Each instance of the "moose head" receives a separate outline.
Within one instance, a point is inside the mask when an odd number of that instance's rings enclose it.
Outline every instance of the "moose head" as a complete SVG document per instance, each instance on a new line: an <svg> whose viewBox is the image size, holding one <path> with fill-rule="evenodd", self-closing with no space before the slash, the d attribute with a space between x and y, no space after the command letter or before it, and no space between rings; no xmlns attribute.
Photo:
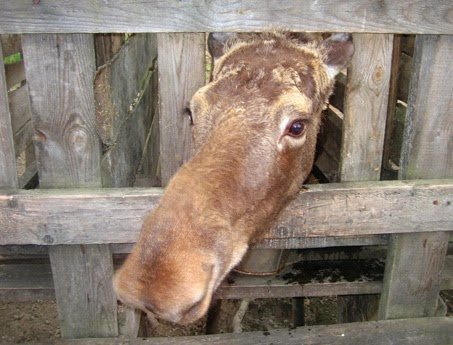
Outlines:
<svg viewBox="0 0 453 345"><path fill-rule="evenodd" d="M326 39L309 41L302 35L273 33L269 34L211 34L208 44L215 63L212 81L197 91L191 101L190 107L194 121L193 132L196 153L190 161L181 167L169 183L157 207L145 219L139 239L132 252L114 277L114 287L121 301L158 318L181 324L193 322L206 313L215 290L232 268L240 262L250 243L265 231L283 208L300 190L312 167L322 112L332 91L335 76L349 61L353 53L353 46L348 34L335 34Z"/></svg>

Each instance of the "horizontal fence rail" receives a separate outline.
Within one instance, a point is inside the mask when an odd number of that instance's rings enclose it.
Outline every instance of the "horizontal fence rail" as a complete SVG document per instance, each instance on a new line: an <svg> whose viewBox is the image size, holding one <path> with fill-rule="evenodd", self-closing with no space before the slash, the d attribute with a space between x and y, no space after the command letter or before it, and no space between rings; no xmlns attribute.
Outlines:
<svg viewBox="0 0 453 345"><path fill-rule="evenodd" d="M268 242L267 246L272 247L272 241L280 241L284 238L287 248L297 247L297 238L308 237L375 235L398 233L449 231L453 230L453 180L415 180L409 181L358 182L337 184L309 185L281 214L276 223L264 237L264 242ZM119 188L117 189L89 189L16 191L0 195L0 245L23 244L54 245L61 244L132 243L136 241L144 216L156 206L162 194L162 189L137 189Z"/></svg>
<svg viewBox="0 0 453 345"><path fill-rule="evenodd" d="M452 2L447 0L420 1L402 0L397 2L386 0L377 2L372 0L360 0L352 2L343 0L318 1L298 0L282 1L278 0L210 1L181 1L177 0L119 1L84 0L76 1L67 0L47 1L14 0L0 2L0 33L89 33L112 32L185 32L226 31L263 31L276 30L388 33L425 34L453 34Z"/></svg>

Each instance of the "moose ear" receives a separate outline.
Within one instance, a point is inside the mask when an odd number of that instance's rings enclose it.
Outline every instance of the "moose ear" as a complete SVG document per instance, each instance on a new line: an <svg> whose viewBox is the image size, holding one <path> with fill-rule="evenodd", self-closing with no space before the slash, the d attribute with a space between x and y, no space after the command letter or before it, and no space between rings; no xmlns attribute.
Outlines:
<svg viewBox="0 0 453 345"><path fill-rule="evenodd" d="M229 41L236 38L237 34L235 33L229 33L217 32L215 33L210 33L208 37L208 48L212 58L214 62L218 60L224 53L224 49L228 41Z"/></svg>
<svg viewBox="0 0 453 345"><path fill-rule="evenodd" d="M352 57L354 52L354 48L351 35L346 33L338 33L332 35L321 43L324 47L326 53L324 61L327 67L327 72L330 78L334 79L333 78L348 64Z"/></svg>

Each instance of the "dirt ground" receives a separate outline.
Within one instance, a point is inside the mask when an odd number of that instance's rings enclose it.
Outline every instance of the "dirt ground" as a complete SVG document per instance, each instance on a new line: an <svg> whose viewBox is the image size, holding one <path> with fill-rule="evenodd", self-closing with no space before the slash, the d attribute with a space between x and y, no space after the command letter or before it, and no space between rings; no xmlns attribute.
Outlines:
<svg viewBox="0 0 453 345"><path fill-rule="evenodd" d="M53 301L40 301L31 303L0 303L0 344L11 344L34 341L51 341L60 337L56 305ZM262 299L251 301L242 323L243 331L266 331L271 329L292 327L291 318L292 302L290 298L284 299ZM306 298L305 303L305 319L307 325L318 324L331 324L336 322L336 298ZM175 336L205 334L206 318L194 324L184 327L167 324L162 324L150 332L150 336ZM227 300L222 302L222 311L219 323L219 332L232 332L231 322L240 302L236 300Z"/></svg>
<svg viewBox="0 0 453 345"><path fill-rule="evenodd" d="M32 341L51 341L60 337L57 315L56 303L52 301L29 303L0 303L0 344L13 344ZM292 327L291 315L292 307L292 299L286 298L284 299L260 299L251 301L242 321L243 331L267 331L272 329ZM305 312L305 325L336 324L337 312L336 298L330 297L328 298L306 298L304 302ZM205 334L206 318L186 327L181 327L168 324L162 324L150 332L150 336L175 336ZM234 300L222 301L222 311L219 323L219 332L232 332L232 318L238 308L240 301ZM442 296L448 307L448 315L453 317L453 290L442 292Z"/></svg>

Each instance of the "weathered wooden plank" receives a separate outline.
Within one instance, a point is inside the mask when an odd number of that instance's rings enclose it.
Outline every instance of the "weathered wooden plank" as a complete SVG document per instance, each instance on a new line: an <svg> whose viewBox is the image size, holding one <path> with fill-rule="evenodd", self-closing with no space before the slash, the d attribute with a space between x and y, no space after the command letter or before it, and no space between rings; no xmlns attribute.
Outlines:
<svg viewBox="0 0 453 345"><path fill-rule="evenodd" d="M256 276L249 276L235 273L231 273L229 278L225 280L216 292L216 298L221 299L256 298L278 298L302 296L311 297L358 294L373 294L380 293L382 283L378 281L349 281L327 282L319 281L304 283L293 282L280 276L285 277L284 273L293 272L287 269L278 277ZM22 301L34 301L34 294L45 296L46 300L55 298L54 287L52 280L50 265L42 262L42 264L0 264L0 300L10 301L13 296ZM81 282L86 277L83 272L79 275L75 275L72 279ZM88 313L89 301L81 305L81 309ZM313 279L317 275L317 271L312 270ZM306 279L310 273L306 273L303 278ZM106 287L100 285L99 290ZM295 271L294 276L301 271Z"/></svg>
<svg viewBox="0 0 453 345"><path fill-rule="evenodd" d="M44 300L54 300L55 296L51 268L49 264L0 264L0 300L6 302L17 302L34 301L39 299Z"/></svg>
<svg viewBox="0 0 453 345"><path fill-rule="evenodd" d="M362 181L379 179L381 170L382 154L387 110L393 40L393 35L365 34L357 34L353 35L355 52L348 70L345 103L343 139L340 167L340 177L342 181Z"/></svg>
<svg viewBox="0 0 453 345"><path fill-rule="evenodd" d="M407 235L393 235L390 240L384 282L384 287L380 303L379 314L380 319L389 319L402 318L411 316L415 317L432 316L436 313L438 296L441 286L441 274L444 264L448 236L444 233L434 234L422 233Z"/></svg>
<svg viewBox="0 0 453 345"><path fill-rule="evenodd" d="M326 237L294 238L289 241L286 239L276 240L265 240L251 245L256 248L273 248L277 249L294 248L301 248L305 249L316 248L343 247L354 246L373 246L386 245L388 242L388 235L371 235L367 236ZM2 245L0 248L0 255L46 255L48 252L48 246L32 245ZM112 254L126 254L131 252L133 245L132 243L114 243L110 245Z"/></svg>
<svg viewBox="0 0 453 345"><path fill-rule="evenodd" d="M20 155L30 144L33 136L33 128L31 120L31 111L29 102L28 87L25 85L15 90L8 93L11 118L11 123L14 135L14 141L16 156Z"/></svg>
<svg viewBox="0 0 453 345"><path fill-rule="evenodd" d="M453 71L451 67L451 50L453 46L453 36L417 36L416 41L410 91L408 103L407 117L400 166L400 178L428 178L434 176L441 178L453 177L453 159L452 154L453 143L451 110L444 108L453 106L453 89L452 85ZM407 235L395 235L391 237L379 313L380 318L394 318L428 316L435 315L440 284L441 271L443 267L449 239L448 232L433 234L424 233Z"/></svg>
<svg viewBox="0 0 453 345"><path fill-rule="evenodd" d="M362 344L375 345L391 345L395 344L402 345L448 345L453 343L453 319L446 317L426 318L380 321L322 326L309 326L290 329L253 332L221 334L200 336L166 338L162 337L135 339L137 340L122 339L57 340L54 344L59 345L150 345L154 344L165 345L225 344L240 345L272 344L277 345L324 345L328 344L343 345L358 345ZM36 343L27 345L40 345Z"/></svg>
<svg viewBox="0 0 453 345"><path fill-rule="evenodd" d="M291 247L291 241L299 237L307 237L375 235L431 231L453 231L453 215L452 211L453 185L452 180L415 180L409 181L362 182L337 184L309 185L307 191L301 193L282 213L277 221L264 236L269 241L288 239L288 247ZM136 241L144 217L156 205L162 193L162 189L123 189L78 190L46 190L18 191L0 195L0 244L32 244L131 243Z"/></svg>
<svg viewBox="0 0 453 345"><path fill-rule="evenodd" d="M114 1L107 6L101 1L80 0L76 2L68 0L53 2L44 1L32 3L26 0L6 1L1 3L0 33L36 33L143 32L195 32L218 31L258 31L276 28L289 28L295 31L333 31L388 33L414 33L451 34L453 30L453 22L450 15L452 6L450 1L434 0L428 4L424 1L401 0L397 3L386 0L378 5L372 0L357 0L352 7L349 1L329 1L315 2L304 0L294 0L282 2L277 0L260 1L256 0L226 2L219 0L205 2L193 1L183 2L175 0L167 1Z"/></svg>
<svg viewBox="0 0 453 345"><path fill-rule="evenodd" d="M36 132L34 137L41 188L65 187L97 187L101 186L100 165L100 144L95 124L95 115L93 81L95 68L93 35L23 35L22 40L27 80L29 87L33 124ZM118 335L116 308L116 300L111 283L113 267L109 245L91 245L89 246L54 246L49 249L62 336L71 338L93 336L114 336Z"/></svg>
<svg viewBox="0 0 453 345"><path fill-rule="evenodd" d="M166 185L170 179L183 163L187 161L192 154L190 120L185 114L185 109L188 105L193 95L205 82L205 34L158 34L159 112L160 138L160 160L162 184Z"/></svg>
<svg viewBox="0 0 453 345"><path fill-rule="evenodd" d="M400 178L449 178L453 176L453 118L452 114L453 104L453 69L451 63L451 52L453 48L453 35L445 36L417 36L416 41L410 91L408 103L407 117L404 135L404 142L401 155Z"/></svg>
<svg viewBox="0 0 453 345"><path fill-rule="evenodd" d="M13 133L11 123L10 111L9 110L7 89L3 59L2 47L0 45L0 187L16 188L18 185L16 169L15 150L14 151Z"/></svg>
<svg viewBox="0 0 453 345"><path fill-rule="evenodd" d="M373 34L357 34L353 36L355 52L348 69L344 110L343 133L340 162L340 181L358 181L379 180L381 173L381 169L390 82L393 45L393 35ZM378 305L376 296L346 296L338 298L338 317L340 323L364 321L363 317L368 317L376 312L372 309Z"/></svg>
<svg viewBox="0 0 453 345"><path fill-rule="evenodd" d="M49 251L55 287L55 293L57 300L62 336L68 338L114 336L118 334L116 299L112 289L113 265L111 254L108 245L81 245L79 246L55 246ZM64 283L63 279L69 280Z"/></svg>
<svg viewBox="0 0 453 345"><path fill-rule="evenodd" d="M219 288L216 297L225 299L248 298L275 298L301 296L309 297L334 295L341 296L351 294L368 294L381 293L382 283L378 281L369 282L365 281L357 282L314 283L298 284L290 284L282 278L245 276L232 273L229 278ZM36 264L20 263L0 264L0 301L17 301L54 300L55 296L50 265L43 263ZM449 256L442 273L441 290L453 289L453 256ZM127 322L128 317L133 320L137 315L131 310L126 310L122 312L124 319L122 323L125 327L122 334L129 328L128 334L135 332L132 322ZM305 259L322 260L326 259L312 255ZM331 260L336 258L329 255L327 259ZM339 259L350 259L341 255ZM364 252L362 257L368 258Z"/></svg>
<svg viewBox="0 0 453 345"><path fill-rule="evenodd" d="M114 58L108 63L104 65L97 71L95 81L96 114L97 126L104 148L104 154L101 165L103 182L104 187L123 187L132 186L146 145L146 141L152 122L157 90L153 89L152 79L155 72L155 65L157 57L157 44L155 34L137 34L130 38Z"/></svg>
<svg viewBox="0 0 453 345"><path fill-rule="evenodd" d="M100 176L100 145L96 131L93 89L94 65L93 61L94 55L92 36L88 35L50 35L23 35L22 40L27 79L29 87L33 123L35 130L35 145L41 186L64 187L77 187L82 185L86 187L98 187L101 183L93 176Z"/></svg>
<svg viewBox="0 0 453 345"><path fill-rule="evenodd" d="M453 255L448 255L445 262L444 268L442 272L442 280L441 289L444 290L453 290Z"/></svg>

